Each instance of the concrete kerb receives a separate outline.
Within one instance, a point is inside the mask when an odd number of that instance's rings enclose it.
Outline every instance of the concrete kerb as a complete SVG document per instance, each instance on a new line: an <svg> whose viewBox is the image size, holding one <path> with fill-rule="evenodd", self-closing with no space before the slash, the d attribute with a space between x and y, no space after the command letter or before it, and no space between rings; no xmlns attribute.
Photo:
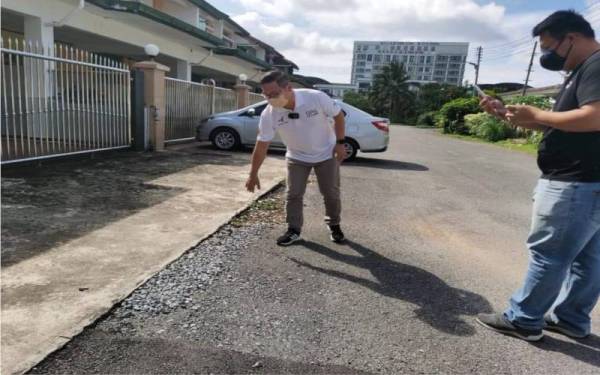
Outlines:
<svg viewBox="0 0 600 375"><path fill-rule="evenodd" d="M118 296L116 299L112 300L109 306L83 320L81 325L72 329L68 336L58 336L56 342L48 351L32 357L29 361L21 364L18 368L14 369L13 374L23 374L30 370L53 353L59 350L69 343L74 338L79 335L87 328L94 325L96 322L105 317L113 310L116 305L128 297L137 289L161 271L196 247L201 243L211 237L227 224L247 210L260 199L282 186L284 179L271 183L267 189L245 205L219 224L208 234L195 241L193 244L177 255L170 258L156 266L149 272L147 276L136 282L134 287Z"/></svg>

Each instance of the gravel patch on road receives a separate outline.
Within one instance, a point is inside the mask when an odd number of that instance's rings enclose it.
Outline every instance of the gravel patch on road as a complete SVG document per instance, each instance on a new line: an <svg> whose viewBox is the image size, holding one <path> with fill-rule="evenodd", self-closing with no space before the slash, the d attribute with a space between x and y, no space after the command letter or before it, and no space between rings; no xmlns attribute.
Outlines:
<svg viewBox="0 0 600 375"><path fill-rule="evenodd" d="M180 310L200 310L202 301L194 300L194 294L204 291L211 286L216 279L222 275L250 243L260 237L266 230L284 222L283 197L284 188L280 186L257 201L253 205L196 247L192 249L150 279L114 308L111 313L98 323L98 328L105 330L126 332L131 330L132 322L174 313ZM190 323L182 327L194 329L196 324Z"/></svg>

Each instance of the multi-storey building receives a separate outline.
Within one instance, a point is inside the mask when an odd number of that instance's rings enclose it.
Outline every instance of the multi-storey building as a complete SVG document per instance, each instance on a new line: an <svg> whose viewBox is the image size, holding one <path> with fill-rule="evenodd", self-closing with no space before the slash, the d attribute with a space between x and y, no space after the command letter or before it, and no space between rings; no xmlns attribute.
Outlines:
<svg viewBox="0 0 600 375"><path fill-rule="evenodd" d="M381 71L384 66L394 62L403 63L412 83L425 83L434 82L460 85L463 79L469 43L429 42L397 42L375 41L355 41L351 78L351 83L358 85L360 89L365 89L371 86L374 76Z"/></svg>

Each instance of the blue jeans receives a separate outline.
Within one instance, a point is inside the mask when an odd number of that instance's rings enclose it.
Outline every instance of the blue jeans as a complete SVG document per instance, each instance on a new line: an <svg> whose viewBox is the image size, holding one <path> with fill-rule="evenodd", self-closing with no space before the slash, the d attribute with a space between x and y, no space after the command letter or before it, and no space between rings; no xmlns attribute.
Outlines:
<svg viewBox="0 0 600 375"><path fill-rule="evenodd" d="M567 326L575 333L585 335L590 333L591 329L590 313L596 304L600 294L600 183L559 182L540 179L535 190L531 231L527 242L530 258L524 285L511 298L510 305L505 314L509 321L520 327L535 330L544 328L543 316L550 311L553 320Z"/></svg>

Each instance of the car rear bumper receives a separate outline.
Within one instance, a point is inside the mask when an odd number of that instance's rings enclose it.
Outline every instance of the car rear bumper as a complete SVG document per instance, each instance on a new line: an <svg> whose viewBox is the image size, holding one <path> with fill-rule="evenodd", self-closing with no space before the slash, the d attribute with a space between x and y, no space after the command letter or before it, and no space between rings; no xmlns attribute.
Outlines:
<svg viewBox="0 0 600 375"><path fill-rule="evenodd" d="M360 151L366 153L383 152L387 150L389 142L389 135L385 133L381 132L376 132L367 137L363 137L358 139Z"/></svg>
<svg viewBox="0 0 600 375"><path fill-rule="evenodd" d="M361 150L361 152L366 153L372 153L383 152L387 151L388 147L387 145L384 147L379 149Z"/></svg>

